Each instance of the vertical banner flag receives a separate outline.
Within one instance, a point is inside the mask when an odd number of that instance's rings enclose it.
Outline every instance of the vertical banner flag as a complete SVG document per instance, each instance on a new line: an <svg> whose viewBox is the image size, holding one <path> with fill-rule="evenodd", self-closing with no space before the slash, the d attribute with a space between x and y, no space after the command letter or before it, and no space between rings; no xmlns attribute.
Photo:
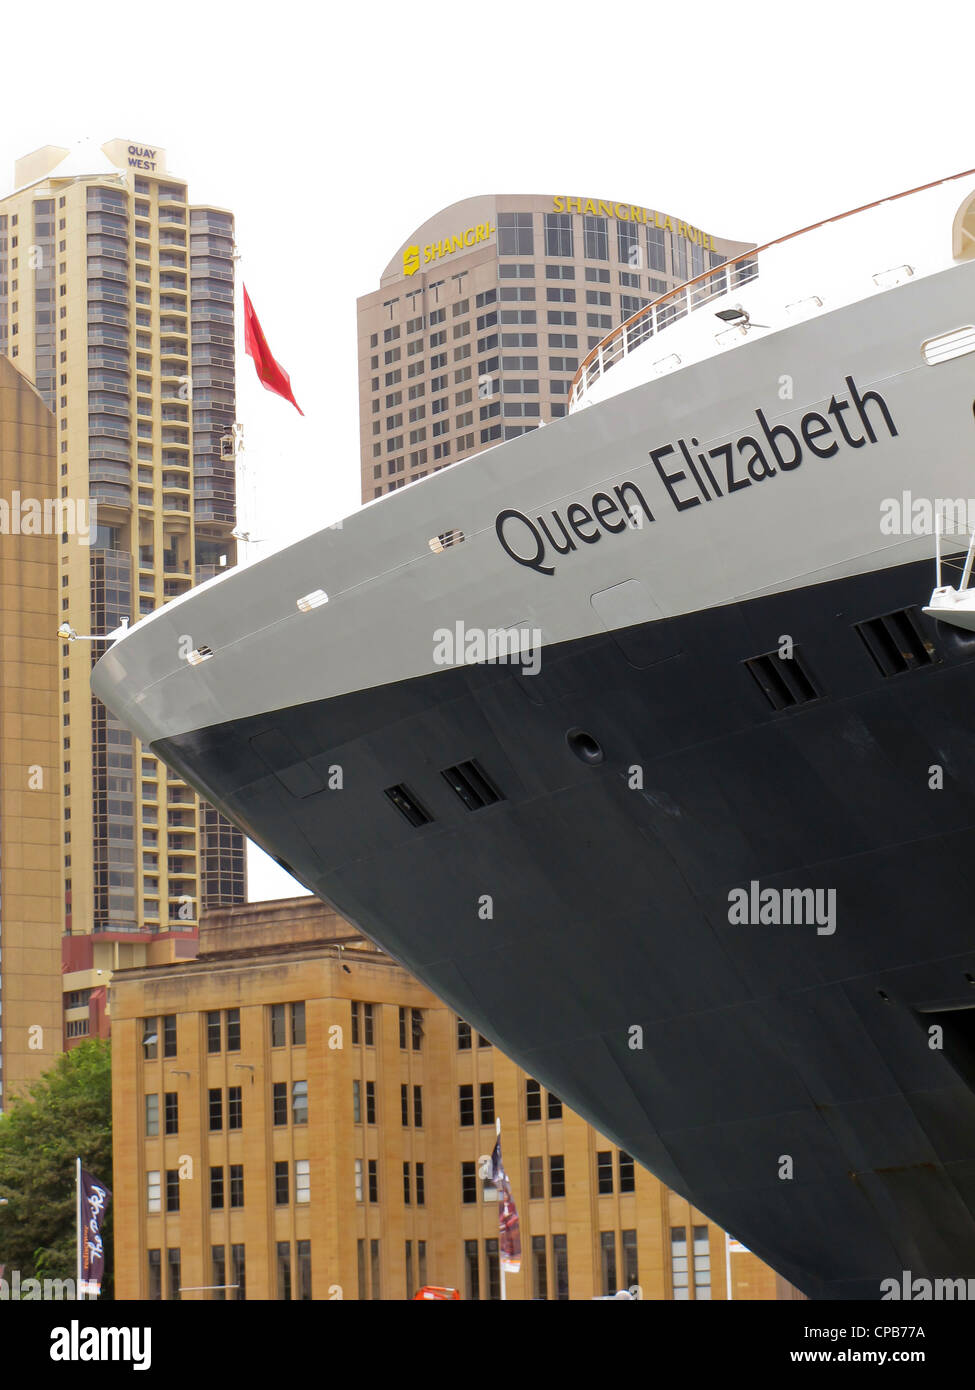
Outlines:
<svg viewBox="0 0 975 1390"><path fill-rule="evenodd" d="M289 375L276 360L270 350L245 286L243 288L245 351L254 361L258 376L265 388L283 397L295 406L299 414L304 415L293 396Z"/></svg>
<svg viewBox="0 0 975 1390"><path fill-rule="evenodd" d="M502 1269L510 1273L518 1273L520 1269L521 1245L518 1213L512 1195L509 1180L503 1168L501 1152L501 1139L499 1132L492 1156L492 1179L498 1189L499 1213L499 1255Z"/></svg>
<svg viewBox="0 0 975 1390"><path fill-rule="evenodd" d="M107 1187L82 1168L80 1172L80 1251L79 1296L100 1294L104 1272L104 1252L101 1230L112 1194Z"/></svg>

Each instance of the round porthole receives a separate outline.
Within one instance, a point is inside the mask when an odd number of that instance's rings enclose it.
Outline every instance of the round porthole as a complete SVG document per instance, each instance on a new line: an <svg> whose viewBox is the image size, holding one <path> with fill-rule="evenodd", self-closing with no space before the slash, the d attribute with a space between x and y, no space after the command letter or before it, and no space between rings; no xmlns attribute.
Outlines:
<svg viewBox="0 0 975 1390"><path fill-rule="evenodd" d="M580 729L573 729L568 732L566 737L569 748L579 760L589 765L599 765L604 759L604 752L598 741L589 733Z"/></svg>

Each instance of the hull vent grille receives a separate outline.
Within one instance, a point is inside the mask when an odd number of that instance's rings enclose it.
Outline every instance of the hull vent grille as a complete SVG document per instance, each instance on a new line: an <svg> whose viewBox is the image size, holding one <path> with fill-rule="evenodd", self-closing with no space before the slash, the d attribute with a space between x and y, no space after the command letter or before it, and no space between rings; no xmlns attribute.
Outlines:
<svg viewBox="0 0 975 1390"><path fill-rule="evenodd" d="M403 783L383 790L385 795L412 826L418 828L431 822L433 818L429 814L415 798Z"/></svg>
<svg viewBox="0 0 975 1390"><path fill-rule="evenodd" d="M856 624L855 628L881 674L886 678L940 662L940 657L933 643L924 637L919 627L915 609L906 609Z"/></svg>
<svg viewBox="0 0 975 1390"><path fill-rule="evenodd" d="M461 764L442 770L441 775L468 810L476 810L504 799L501 793L475 761L471 760Z"/></svg>
<svg viewBox="0 0 975 1390"><path fill-rule="evenodd" d="M797 647L790 657L784 657L777 651L748 659L744 663L774 710L782 710L818 699L822 696L804 665Z"/></svg>

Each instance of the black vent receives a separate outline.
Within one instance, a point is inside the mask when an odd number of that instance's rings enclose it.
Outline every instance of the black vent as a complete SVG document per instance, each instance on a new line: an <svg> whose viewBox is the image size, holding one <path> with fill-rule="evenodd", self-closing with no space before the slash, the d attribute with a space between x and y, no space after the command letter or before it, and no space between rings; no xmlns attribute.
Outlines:
<svg viewBox="0 0 975 1390"><path fill-rule="evenodd" d="M442 770L441 775L455 793L469 810L476 810L504 799L501 792L497 789L477 763L473 760Z"/></svg>
<svg viewBox="0 0 975 1390"><path fill-rule="evenodd" d="M917 608L899 611L853 625L881 674L886 678L940 662L940 657L933 643L922 635L917 616Z"/></svg>
<svg viewBox="0 0 975 1390"><path fill-rule="evenodd" d="M752 658L744 663L774 710L780 710L802 704L820 698L821 693L816 687L801 659L798 648L794 648L791 657L784 657L777 651Z"/></svg>
<svg viewBox="0 0 975 1390"><path fill-rule="evenodd" d="M408 821L413 827L419 827L430 822L432 818L414 797L404 784L399 784L384 790L384 794Z"/></svg>

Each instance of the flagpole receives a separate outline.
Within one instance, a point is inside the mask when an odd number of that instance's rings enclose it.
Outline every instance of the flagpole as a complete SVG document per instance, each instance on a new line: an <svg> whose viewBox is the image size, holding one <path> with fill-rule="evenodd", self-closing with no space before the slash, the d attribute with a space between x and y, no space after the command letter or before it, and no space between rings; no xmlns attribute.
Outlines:
<svg viewBox="0 0 975 1390"><path fill-rule="evenodd" d="M76 1156L76 1268L77 1272L76 1299L82 1299L82 1246L81 1223L81 1158Z"/></svg>
<svg viewBox="0 0 975 1390"><path fill-rule="evenodd" d="M500 1279L500 1293L501 1301L506 1301L506 1283L504 1261L500 1247L501 1242L499 1238L499 1257ZM501 1121L499 1115L496 1119L496 1132L497 1142L500 1143L501 1133Z"/></svg>

